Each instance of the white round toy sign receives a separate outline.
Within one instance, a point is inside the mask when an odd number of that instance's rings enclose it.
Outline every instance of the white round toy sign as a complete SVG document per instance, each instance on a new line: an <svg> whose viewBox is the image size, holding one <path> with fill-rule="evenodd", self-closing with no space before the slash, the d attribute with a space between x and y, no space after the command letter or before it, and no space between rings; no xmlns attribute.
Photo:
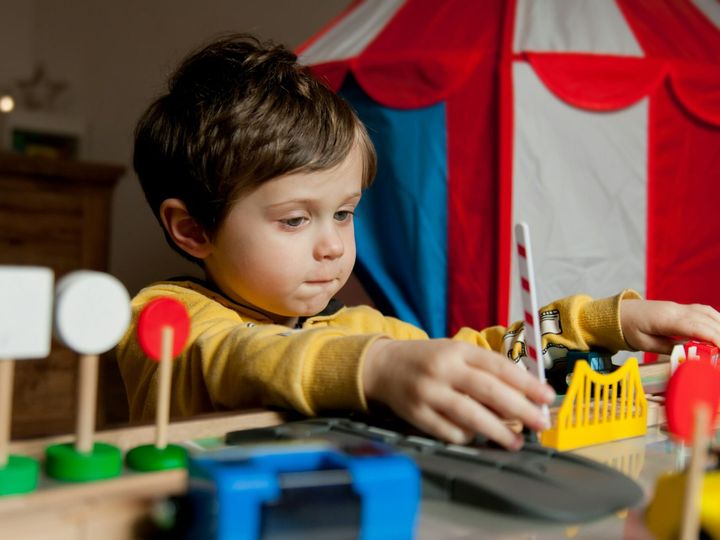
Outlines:
<svg viewBox="0 0 720 540"><path fill-rule="evenodd" d="M55 335L68 347L81 354L100 354L107 351L116 345L128 327L131 317L130 300L127 290L117 278L103 272L80 270L64 276L56 285L55 317Z"/></svg>

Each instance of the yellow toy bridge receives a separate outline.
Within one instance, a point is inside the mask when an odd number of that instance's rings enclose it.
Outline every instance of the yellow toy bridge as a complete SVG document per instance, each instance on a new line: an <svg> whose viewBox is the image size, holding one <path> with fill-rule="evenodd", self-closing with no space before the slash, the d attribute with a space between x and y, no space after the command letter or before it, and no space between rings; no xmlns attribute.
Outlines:
<svg viewBox="0 0 720 540"><path fill-rule="evenodd" d="M563 451L626 438L644 435L647 429L648 404L642 387L637 358L629 358L625 364L611 374L601 374L592 370L586 361L580 361L576 363L571 382L552 428L544 431L540 434L540 440L543 445Z"/></svg>

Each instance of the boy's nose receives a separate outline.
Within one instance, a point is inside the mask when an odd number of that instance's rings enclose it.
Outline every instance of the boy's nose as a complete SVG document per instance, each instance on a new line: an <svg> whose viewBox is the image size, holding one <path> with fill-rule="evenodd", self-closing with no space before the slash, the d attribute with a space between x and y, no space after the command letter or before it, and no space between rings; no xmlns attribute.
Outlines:
<svg viewBox="0 0 720 540"><path fill-rule="evenodd" d="M344 251L344 244L340 233L333 227L329 227L324 229L318 239L315 246L315 255L317 259L334 259L343 255Z"/></svg>

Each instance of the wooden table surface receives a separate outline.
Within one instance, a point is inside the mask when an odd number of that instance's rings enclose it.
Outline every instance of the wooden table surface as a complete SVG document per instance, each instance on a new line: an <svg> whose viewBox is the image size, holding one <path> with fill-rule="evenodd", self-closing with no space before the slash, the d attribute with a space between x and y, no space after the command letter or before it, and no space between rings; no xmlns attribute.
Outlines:
<svg viewBox="0 0 720 540"><path fill-rule="evenodd" d="M84 540L96 539L109 540L135 538L137 523L148 515L157 499L185 491L187 477L184 469L154 473L125 472L120 478L85 484L62 484L43 478L37 491L27 495L0 497L0 538L39 539ZM502 539L555 539L559 538L596 539L623 538L626 512L610 516L592 523L568 524L549 523L446 502L424 497L416 535L419 540ZM659 474L682 467L687 452L670 443L659 427L651 426L645 436L584 448L575 452L616 468L633 478L650 494ZM234 430L276 425L285 421L281 414L259 410L233 414L212 415L169 424L170 443L220 436ZM151 443L154 438L154 426L141 426L98 432L94 440L113 444L125 451L137 445ZM72 436L11 443L11 453L41 457L47 444L72 441Z"/></svg>
<svg viewBox="0 0 720 540"><path fill-rule="evenodd" d="M0 497L0 538L28 540L125 540L137 537L136 529L137 523L148 515L155 501L167 496L183 493L186 488L187 472L183 469L149 473L125 472L118 478L88 483L61 483L41 477L38 489L30 494ZM275 425L284 422L283 416L277 413L263 410L254 410L241 413L208 415L169 424L168 441L173 443L222 435L230 431ZM155 425L145 425L97 432L93 440L116 445L124 452L136 446L154 442ZM13 442L10 446L10 453L42 458L45 449L48 445L74 441L74 434L35 440Z"/></svg>

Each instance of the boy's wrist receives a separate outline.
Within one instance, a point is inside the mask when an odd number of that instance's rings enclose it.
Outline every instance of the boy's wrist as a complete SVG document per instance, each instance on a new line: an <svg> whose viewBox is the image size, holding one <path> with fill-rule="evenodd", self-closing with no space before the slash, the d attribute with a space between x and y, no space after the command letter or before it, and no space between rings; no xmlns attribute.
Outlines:
<svg viewBox="0 0 720 540"><path fill-rule="evenodd" d="M611 351L627 350L629 346L626 341L621 321L621 304L624 300L641 299L640 295L633 290L627 289L614 296L590 301L582 307L580 314L582 327L584 331L584 337L589 347L599 347Z"/></svg>
<svg viewBox="0 0 720 540"><path fill-rule="evenodd" d="M382 372L389 356L388 349L392 347L393 340L386 337L381 337L372 343L365 353L365 357L363 361L361 377L362 377L363 390L366 400L378 400L379 389L382 387L383 381Z"/></svg>

